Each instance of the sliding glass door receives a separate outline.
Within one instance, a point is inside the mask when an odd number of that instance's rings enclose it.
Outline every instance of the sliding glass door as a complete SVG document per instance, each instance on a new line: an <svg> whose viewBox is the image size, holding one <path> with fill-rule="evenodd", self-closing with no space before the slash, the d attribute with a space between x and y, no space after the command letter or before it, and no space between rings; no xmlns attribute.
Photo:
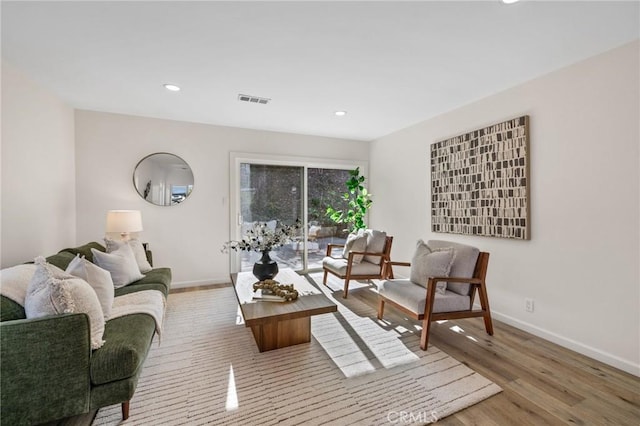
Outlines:
<svg viewBox="0 0 640 426"><path fill-rule="evenodd" d="M349 171L363 164L336 162L322 162L318 164L298 159L279 159L268 157L251 158L246 154L233 154L232 165L235 169L232 185L235 201L232 205L232 223L230 239L238 240L258 223L265 223L272 231L299 221L301 225L298 241L287 244L271 252L271 257L278 262L280 268L291 268L298 271L316 270L321 268L321 262L326 252L327 244L344 242L348 232L342 224L335 224L325 214L328 205L339 208L346 206L342 196L346 189L345 183L349 176ZM246 271L251 270L255 261L259 259L261 253L253 252L243 252L231 255L231 271Z"/></svg>

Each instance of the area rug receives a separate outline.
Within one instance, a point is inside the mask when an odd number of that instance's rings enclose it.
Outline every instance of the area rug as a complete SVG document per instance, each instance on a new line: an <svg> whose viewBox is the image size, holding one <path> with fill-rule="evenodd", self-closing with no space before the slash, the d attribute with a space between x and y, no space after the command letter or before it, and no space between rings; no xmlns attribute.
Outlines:
<svg viewBox="0 0 640 426"><path fill-rule="evenodd" d="M337 291L319 286L338 306L338 312L312 317L312 343L259 353L249 328L244 327L233 289L229 287L173 294L169 297L162 344L153 343L131 403L130 418L122 423L120 405L102 408L97 415L93 425L194 425L205 424L274 425L347 425L424 424L433 422L481 401L501 391L498 386L433 346L427 352L419 349L419 331L397 329L377 320L373 308L353 296L344 304Z"/></svg>

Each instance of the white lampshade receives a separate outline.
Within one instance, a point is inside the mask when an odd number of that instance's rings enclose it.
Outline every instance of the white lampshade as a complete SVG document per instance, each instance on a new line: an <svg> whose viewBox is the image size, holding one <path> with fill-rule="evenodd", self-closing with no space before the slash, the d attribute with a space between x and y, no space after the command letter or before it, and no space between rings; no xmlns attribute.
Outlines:
<svg viewBox="0 0 640 426"><path fill-rule="evenodd" d="M141 212L137 210L111 210L107 212L106 225L106 233L120 233L123 237L132 232L139 232L143 231L141 216Z"/></svg>

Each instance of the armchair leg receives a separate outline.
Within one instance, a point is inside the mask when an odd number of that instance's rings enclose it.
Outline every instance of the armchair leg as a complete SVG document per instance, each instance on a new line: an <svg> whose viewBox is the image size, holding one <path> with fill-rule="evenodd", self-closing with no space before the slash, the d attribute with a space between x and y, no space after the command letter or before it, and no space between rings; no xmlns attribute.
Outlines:
<svg viewBox="0 0 640 426"><path fill-rule="evenodd" d="M348 295L349 279L348 276L345 280L344 289L344 291L343 298L347 299Z"/></svg>
<svg viewBox="0 0 640 426"><path fill-rule="evenodd" d="M379 297L378 309L377 314L377 318L381 320L383 319L384 308L385 304L385 300L381 297Z"/></svg>
<svg viewBox="0 0 640 426"><path fill-rule="evenodd" d="M123 421L128 419L129 417L129 415L130 401L126 401L122 403L122 417Z"/></svg>
<svg viewBox="0 0 640 426"><path fill-rule="evenodd" d="M429 337L430 326L431 322L429 318L428 317L423 319L423 327L421 335L420 346L421 350L427 350Z"/></svg>
<svg viewBox="0 0 640 426"><path fill-rule="evenodd" d="M483 316L485 327L487 334L492 336L494 334L488 298L486 288L483 283L479 289L479 295L482 309L484 312Z"/></svg>
<svg viewBox="0 0 640 426"><path fill-rule="evenodd" d="M486 312L484 315L484 321L487 334L492 336L494 334L493 329L492 320L489 312Z"/></svg>
<svg viewBox="0 0 640 426"><path fill-rule="evenodd" d="M421 336L420 345L421 349L426 351L428 346L429 335L431 322L431 315L433 311L434 300L435 298L436 283L437 281L431 277L428 279L427 286L427 297L425 305L425 309L423 318L423 326Z"/></svg>
<svg viewBox="0 0 640 426"><path fill-rule="evenodd" d="M327 283L328 271L326 270L324 270L323 283L326 287Z"/></svg>

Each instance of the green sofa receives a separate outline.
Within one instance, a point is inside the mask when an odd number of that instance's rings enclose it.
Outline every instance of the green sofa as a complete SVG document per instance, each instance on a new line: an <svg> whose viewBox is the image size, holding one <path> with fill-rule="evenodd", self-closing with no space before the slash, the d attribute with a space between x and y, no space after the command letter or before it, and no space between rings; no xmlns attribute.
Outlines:
<svg viewBox="0 0 640 426"><path fill-rule="evenodd" d="M104 336L105 344L97 350L90 349L89 320L86 314L67 314L28 319L22 306L8 298L0 296L0 420L2 425L28 425L44 423L88 412L101 407L122 403L123 420L128 417L129 403L136 389L136 385L155 332L155 321L151 316L144 314L132 314L106 321ZM115 296L143 290L158 289L168 296L171 283L171 270L167 268L156 268L145 274L145 278L115 290ZM48 262L64 269L78 253L90 261L94 261L90 248L105 251L103 245L93 242L77 248L65 249L47 258Z"/></svg>

